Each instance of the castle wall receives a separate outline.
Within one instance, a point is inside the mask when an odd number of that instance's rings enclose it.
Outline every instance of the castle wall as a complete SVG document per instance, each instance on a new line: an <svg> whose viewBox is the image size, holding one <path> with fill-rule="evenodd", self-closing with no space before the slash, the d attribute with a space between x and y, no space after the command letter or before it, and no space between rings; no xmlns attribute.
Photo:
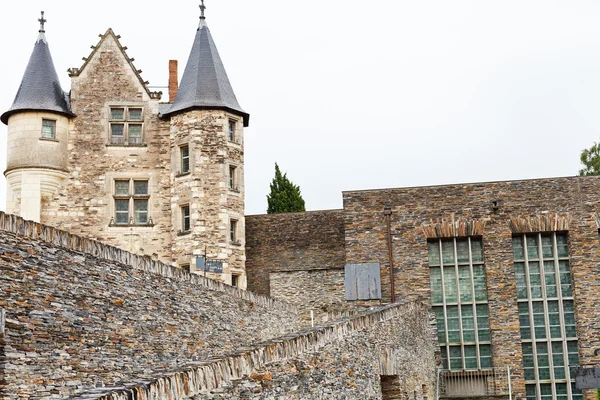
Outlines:
<svg viewBox="0 0 600 400"><path fill-rule="evenodd" d="M195 360L208 360L248 345L299 330L302 326L294 307L185 272L179 269L111 247L15 217L0 213L0 308L6 314L6 323L0 331L2 386L0 390L4 399L45 399L69 396L102 385L109 385L119 381L131 382L183 367Z"/></svg>
<svg viewBox="0 0 600 400"><path fill-rule="evenodd" d="M158 100L150 98L113 34L109 31L87 61L83 69L72 76L71 107L76 116L71 122L68 145L68 165L69 177L63 188L42 203L42 222L47 224L126 249L135 253L152 255L166 262L171 262L171 200L169 123L158 119ZM115 224L115 180L131 180L135 179L148 180L149 191L148 224L129 224ZM116 144L111 138L111 107L136 108L142 109L142 143ZM129 219L134 218L134 198L130 197ZM124 137L128 140L128 129L126 125Z"/></svg>
<svg viewBox="0 0 600 400"><path fill-rule="evenodd" d="M263 294L269 294L271 285L270 280L270 272L310 270L316 269L343 268L345 263L344 244L344 226L343 219L344 215L342 210L330 210L299 213L293 213L246 216L246 250L247 254L246 267L248 275L248 289Z"/></svg>
<svg viewBox="0 0 600 400"><path fill-rule="evenodd" d="M594 349L600 347L600 343L597 333L600 328L597 314L600 304L597 294L600 290L600 246L596 218L599 205L600 180L597 176L535 180L348 192L344 192L346 262L350 263L379 262L382 267L382 287L384 300L390 298L389 270L385 207L392 208L391 225L395 287L396 295L398 299L431 301L427 242L430 238L477 236L482 237L487 284L493 365L499 367L511 366L514 396L524 396L525 389L516 286L511 237L515 231L526 232L567 231L580 358L581 363L599 362L598 358L593 356ZM586 395L588 400L594 398L590 390Z"/></svg>
<svg viewBox="0 0 600 400"><path fill-rule="evenodd" d="M435 398L436 368L439 355L435 339L435 327L427 323L430 316L426 306L419 303L390 305L350 318L263 342L223 356L197 363L186 368L152 377L151 381L128 384L126 388L100 388L89 394L74 399L88 399L90 395L99 400L142 398L221 399L361 399L366 398L383 399L380 384L381 376L393 377L398 381L397 390L408 398L422 400Z"/></svg>

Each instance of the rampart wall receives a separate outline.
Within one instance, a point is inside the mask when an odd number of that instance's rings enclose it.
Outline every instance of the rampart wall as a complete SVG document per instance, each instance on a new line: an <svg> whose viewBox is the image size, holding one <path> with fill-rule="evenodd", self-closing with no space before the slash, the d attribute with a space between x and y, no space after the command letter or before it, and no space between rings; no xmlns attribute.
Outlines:
<svg viewBox="0 0 600 400"><path fill-rule="evenodd" d="M0 212L0 310L7 316L0 333L0 399L28 399L64 398L98 386L127 382L144 381L156 375L181 368L194 360L209 360L245 346L300 330L302 326L295 308L284 303L227 286L150 259Z"/></svg>

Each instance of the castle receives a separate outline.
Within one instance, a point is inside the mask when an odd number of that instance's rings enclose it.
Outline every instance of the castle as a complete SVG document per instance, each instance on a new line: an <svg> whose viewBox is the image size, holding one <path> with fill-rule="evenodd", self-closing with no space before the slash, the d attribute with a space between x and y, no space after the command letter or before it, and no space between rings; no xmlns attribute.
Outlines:
<svg viewBox="0 0 600 400"><path fill-rule="evenodd" d="M244 264L244 129L249 123L249 115L239 105L205 19L203 6L202 14L190 55L179 86L176 60L169 63L169 103L161 103L161 92L151 92L112 29L108 29L80 68L70 68L71 93L63 92L54 67L45 32L45 20L42 13L38 37L14 103L0 118L8 126L7 189L7 212L89 237L195 271L196 256L216 261L208 275L242 288L246 287Z"/></svg>
<svg viewBox="0 0 600 400"><path fill-rule="evenodd" d="M259 366L273 371L277 387L300 398L314 398L313 384L332 398L432 398L527 399L594 400L594 382L578 379L581 367L598 365L600 290L600 178L574 177L343 192L343 209L289 214L244 216L243 131L250 117L239 107L203 15L180 86L177 82L176 62L170 62L169 103L160 103L160 93L150 92L112 30L108 30L80 69L71 69L72 87L68 96L60 89L45 37L43 16L39 36L14 104L0 119L8 125L8 212L155 259L151 260L103 247L98 253L134 268L119 276L119 266L95 260L90 267L94 277L118 298L99 312L110 317L115 307L129 307L109 329L108 358L116 366L121 354L139 370L154 362L127 350L138 346L163 355L165 338L151 323L148 341L135 335L136 344L124 343L113 326L122 326L130 313L137 316L138 331L144 331L148 308L170 321L159 326L183 336L185 345L173 352L178 361L194 355L197 347L208 357L204 335L200 344L190 339L199 334L198 325L213 327L222 323L213 318L208 325L178 317L206 312L186 295L211 297L194 286L218 284L192 274L197 255L221 262L207 276L258 294L256 304L267 304L251 324L241 315L225 322L253 332L239 332L244 347L259 325L274 330L269 338L286 333L280 325L288 323L298 330L308 321L328 323L337 315L370 312L360 334L344 322L334 326L344 345L328 343L326 359L319 358L316 343L310 365L272 358L269 349L285 352L276 343L238 358L213 368L248 383L247 359L273 361ZM52 275L64 273L77 292L85 263L72 254L37 241L41 238L57 241L54 231L1 218L1 222L15 230L4 234L12 244L20 234L35 247L30 257L24 244L15 255L4 248L7 268L16 283L20 276L9 268L14 264L30 275L27 256L43 265L43 250L61 254L73 268L63 272L52 259ZM0 307L19 307L20 317L32 327L52 325L28 308L28 292L19 285L18 302L0 295ZM103 361L84 346L78 355L82 388L91 384ZM137 286L139 269L163 274L155 283L160 292L157 296ZM436 352L427 345L426 313L414 304L430 306L437 328ZM325 340L308 334L275 340L293 350ZM9 323L24 359L33 358L21 340L30 333L16 317ZM81 238L72 235L58 243L72 251L81 251ZM254 294L219 285L219 290L255 302ZM48 278L39 297L42 310L52 307L45 295L55 281ZM334 384L339 397L322 388L334 377L350 377ZM360 355L360 369L341 370L354 355ZM392 316L385 314L405 301L413 307ZM420 357L407 350L413 341L424 350ZM221 346L232 347L231 338L217 335ZM137 289L125 300L118 296L132 285ZM173 304L177 312L161 314L161 308ZM64 323L77 322L70 307ZM298 377L310 369L311 385ZM161 301L170 294L178 300L167 305ZM392 331L377 332L380 322ZM228 304L229 309L242 310L244 305ZM360 346L353 346L353 335L359 335ZM321 368L327 379L315 379ZM72 304L68 291L63 301ZM209 305L223 304L220 297ZM254 306L246 310L253 319ZM380 390L370 391L374 381Z"/></svg>

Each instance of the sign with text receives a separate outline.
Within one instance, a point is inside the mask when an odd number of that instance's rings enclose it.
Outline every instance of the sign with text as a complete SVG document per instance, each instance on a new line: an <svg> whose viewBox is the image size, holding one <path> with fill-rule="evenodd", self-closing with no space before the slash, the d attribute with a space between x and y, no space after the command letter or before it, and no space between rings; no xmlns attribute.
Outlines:
<svg viewBox="0 0 600 400"><path fill-rule="evenodd" d="M196 257L196 269L204 272L211 273L223 273L223 264L221 261L210 259L206 259L203 257Z"/></svg>

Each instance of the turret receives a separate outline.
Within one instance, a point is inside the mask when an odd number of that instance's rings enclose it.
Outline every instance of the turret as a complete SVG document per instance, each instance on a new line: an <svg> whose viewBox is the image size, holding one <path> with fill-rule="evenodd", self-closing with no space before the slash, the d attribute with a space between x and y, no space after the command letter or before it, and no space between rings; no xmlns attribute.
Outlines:
<svg viewBox="0 0 600 400"><path fill-rule="evenodd" d="M249 115L240 107L206 22L204 1L202 0L200 22L181 82L174 100L162 113L162 118L169 118L171 125L172 199L173 231L173 261L181 266L190 264L193 272L196 257L206 255L208 259L216 261L213 265L223 265L223 270L207 274L212 278L246 288L244 238L243 127L248 127Z"/></svg>
<svg viewBox="0 0 600 400"><path fill-rule="evenodd" d="M39 222L43 198L52 196L67 176L68 155L67 147L69 120L74 116L70 109L68 96L62 89L50 53L44 27L46 21L42 12L38 37L14 102L10 109L0 116L0 120L8 126L7 167L5 174L8 183L7 194L7 211L27 219Z"/></svg>

